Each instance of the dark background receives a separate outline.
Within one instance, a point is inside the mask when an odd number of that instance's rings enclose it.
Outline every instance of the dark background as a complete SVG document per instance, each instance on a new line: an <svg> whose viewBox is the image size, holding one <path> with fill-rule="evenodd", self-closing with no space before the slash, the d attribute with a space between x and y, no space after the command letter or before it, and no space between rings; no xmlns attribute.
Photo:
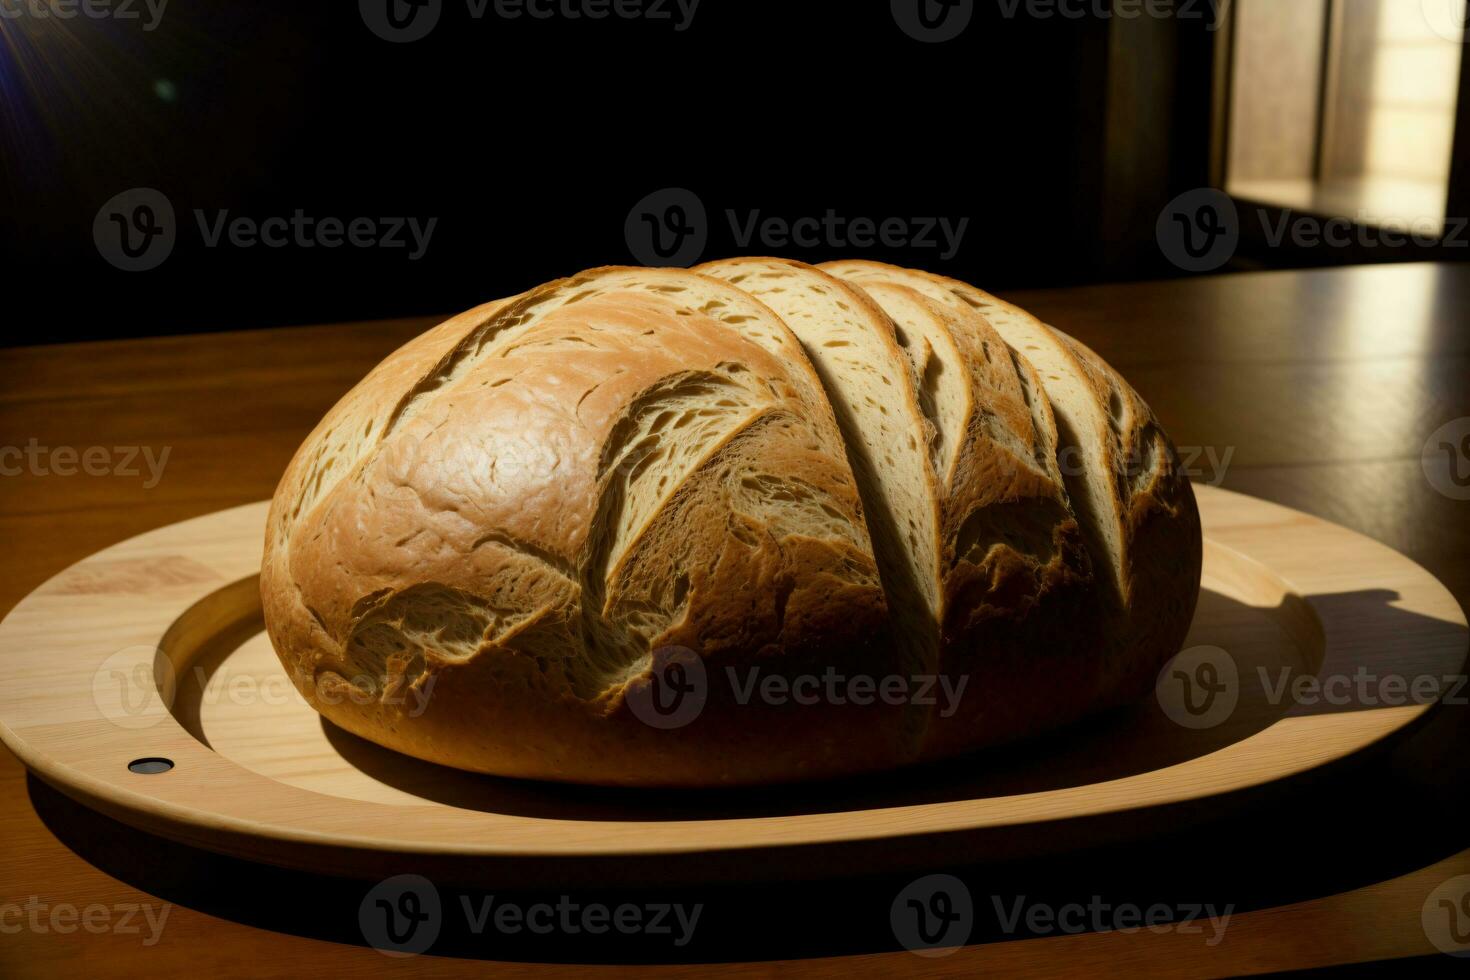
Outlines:
<svg viewBox="0 0 1470 980"><path fill-rule="evenodd" d="M900 30L886 1L704 0L684 32L669 21L534 19L471 18L464 0L446 0L439 24L423 41L392 45L371 33L353 3L173 2L151 33L138 22L71 20L62 28L6 25L26 53L0 59L5 98L5 261L12 344L455 311L590 266L635 261L623 236L627 212L646 194L672 185L692 189L708 207L712 234L704 258L737 253L724 210L777 216L970 217L960 253L947 263L933 250L862 249L865 254L971 277L988 288L1071 283L1100 275L1095 238L1104 184L1101 82L1108 58L1108 24L1096 18L1006 19L995 0L981 0L964 35L945 44L921 44ZM406 249L205 248L193 214L195 208L261 219L302 209L311 217L438 217L426 256L409 262ZM136 186L157 188L177 211L178 243L165 263L149 272L122 272L103 261L92 239L93 218L111 196ZM1171 142L1203 154L1209 96L1203 89L1169 130ZM815 262L858 249L788 247L784 253ZM1182 27L1209 48L1204 21ZM175 86L172 104L154 93L159 79ZM1202 181L1181 173L1180 190ZM1159 185L1154 211L1171 195Z"/></svg>
<svg viewBox="0 0 1470 980"><path fill-rule="evenodd" d="M452 312L589 266L636 261L623 232L630 209L649 192L688 187L708 208L710 236L702 258L775 250L735 243L724 212L770 217L970 218L959 252L947 261L933 248L785 247L781 253L813 262L857 253L961 276L991 290L1180 274L1158 253L1153 222L1173 195L1208 183L1213 36L1206 3L1190 0L1185 18L1008 17L1000 0L973 0L973 20L957 40L926 45L900 30L888 0L702 0L687 31L668 20L590 20L471 17L465 0L446 0L436 29L417 42L392 45L369 31L356 3L173 0L151 33L138 20L1 21L0 74L5 218L0 236L8 292L4 342L19 344ZM410 262L407 248L204 247L194 209L261 220L302 209L309 218L438 218L425 257ZM147 272L121 272L103 260L93 239L93 220L110 197L135 186L160 190L176 209L177 245L162 266ZM1310 264L1321 257L1274 255L1276 264ZM1232 267L1262 264L1242 254Z"/></svg>

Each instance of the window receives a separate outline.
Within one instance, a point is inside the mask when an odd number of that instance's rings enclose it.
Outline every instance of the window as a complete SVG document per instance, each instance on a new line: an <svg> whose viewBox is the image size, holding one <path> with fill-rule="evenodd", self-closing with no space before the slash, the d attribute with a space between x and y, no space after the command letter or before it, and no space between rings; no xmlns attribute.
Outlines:
<svg viewBox="0 0 1470 980"><path fill-rule="evenodd" d="M1373 224L1396 224L1440 235L1444 226L1461 65L1466 0L1236 0L1231 42L1225 175L1227 193L1239 198Z"/></svg>

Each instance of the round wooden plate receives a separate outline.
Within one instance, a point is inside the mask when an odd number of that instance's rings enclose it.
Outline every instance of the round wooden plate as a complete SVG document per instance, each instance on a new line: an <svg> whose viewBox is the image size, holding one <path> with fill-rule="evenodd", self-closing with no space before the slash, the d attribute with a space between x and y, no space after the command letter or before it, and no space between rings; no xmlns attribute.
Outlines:
<svg viewBox="0 0 1470 980"><path fill-rule="evenodd" d="M325 722L294 692L263 633L257 587L266 503L248 505L163 528L109 548L65 570L24 599L0 625L0 736L37 776L86 804L142 829L212 850L293 867L361 876L416 870L455 880L504 883L662 882L826 875L1007 858L1176 825L1183 815L1215 814L1242 796L1359 753L1411 724L1440 696L1465 697L1466 620L1450 594L1422 568L1378 543L1315 518L1249 497L1203 486L1198 493L1206 537L1203 593L1185 652L1163 671L1154 699L1048 737L894 774L799 787L693 792L619 790L540 784L473 775L414 760L363 741Z"/></svg>

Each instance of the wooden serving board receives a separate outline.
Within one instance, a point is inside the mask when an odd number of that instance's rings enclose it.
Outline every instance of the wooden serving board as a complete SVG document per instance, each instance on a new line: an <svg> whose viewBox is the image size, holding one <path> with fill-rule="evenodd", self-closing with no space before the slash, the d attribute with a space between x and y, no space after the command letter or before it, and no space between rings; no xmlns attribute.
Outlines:
<svg viewBox="0 0 1470 980"><path fill-rule="evenodd" d="M197 846L286 866L362 877L415 870L469 883L666 882L842 874L1007 858L1095 843L1217 814L1256 793L1286 789L1303 773L1350 759L1407 727L1456 686L1466 667L1466 619L1447 590L1410 560L1356 533L1254 498L1202 486L1198 492L1206 538L1203 591L1185 653L1164 671L1154 699L1041 739L884 776L797 787L689 792L597 789L499 779L438 767L380 748L326 723L295 693L264 635L257 586L266 503L243 506L156 530L109 548L67 569L32 593L0 623L0 737L37 776L78 800L131 825Z"/></svg>

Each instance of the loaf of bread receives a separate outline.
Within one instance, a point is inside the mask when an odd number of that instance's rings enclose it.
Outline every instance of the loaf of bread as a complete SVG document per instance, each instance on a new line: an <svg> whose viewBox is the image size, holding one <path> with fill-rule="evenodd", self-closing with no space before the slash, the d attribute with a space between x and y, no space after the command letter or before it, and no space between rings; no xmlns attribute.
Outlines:
<svg viewBox="0 0 1470 980"><path fill-rule="evenodd" d="M1198 591L1202 541L1193 497L1168 438L1135 392L1091 350L1012 306L961 282L862 260L812 266L780 259L746 257L691 269L598 268L459 315L402 347L352 389L309 436L285 472L270 509L261 584L267 629L285 668L308 701L332 722L362 737L431 762L498 775L614 785L712 786L829 778L944 757L1028 735L1143 696L1187 632Z"/></svg>

